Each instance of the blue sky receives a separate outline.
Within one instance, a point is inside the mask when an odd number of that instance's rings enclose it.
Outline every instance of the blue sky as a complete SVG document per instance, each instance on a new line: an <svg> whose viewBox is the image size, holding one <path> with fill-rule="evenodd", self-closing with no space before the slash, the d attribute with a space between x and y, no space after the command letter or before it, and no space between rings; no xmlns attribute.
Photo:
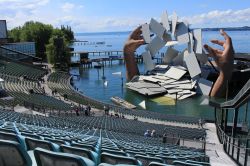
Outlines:
<svg viewBox="0 0 250 166"><path fill-rule="evenodd" d="M92 32L115 31L125 31L130 30L142 23L149 22L151 18L159 19L163 11L167 10L170 17L174 11L177 13L179 20L186 20L194 27L214 27L237 26L250 26L250 0L156 0L152 1L146 0L66 0L0 0L0 19L6 19L8 24L8 29L18 26L23 25L24 22L32 20L50 24L57 27L61 25L70 25L75 32Z"/></svg>

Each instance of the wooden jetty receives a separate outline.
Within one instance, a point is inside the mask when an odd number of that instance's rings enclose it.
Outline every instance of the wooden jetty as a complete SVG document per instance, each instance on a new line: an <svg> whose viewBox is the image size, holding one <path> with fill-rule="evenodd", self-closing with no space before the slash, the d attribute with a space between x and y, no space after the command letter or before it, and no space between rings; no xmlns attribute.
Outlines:
<svg viewBox="0 0 250 166"><path fill-rule="evenodd" d="M92 68L94 63L102 64L102 66L106 66L107 64L112 65L113 61L120 61L118 62L124 63L124 58L123 51L74 51L70 53L73 55L71 56L76 56L76 55L80 56L80 61L75 62L71 63L71 66L81 66L84 68ZM143 61L143 59L141 55L136 55L136 59L138 63L142 63ZM93 56L92 57L90 60L89 56Z"/></svg>

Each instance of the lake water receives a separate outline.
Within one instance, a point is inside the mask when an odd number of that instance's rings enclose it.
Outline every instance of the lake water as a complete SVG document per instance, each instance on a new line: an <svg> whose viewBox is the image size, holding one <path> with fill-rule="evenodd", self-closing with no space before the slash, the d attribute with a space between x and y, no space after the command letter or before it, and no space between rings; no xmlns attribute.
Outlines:
<svg viewBox="0 0 250 166"><path fill-rule="evenodd" d="M146 106L148 111L153 111L160 112L168 114L172 114L190 116L200 117L208 119L214 119L214 112L212 108L208 106L204 105L200 105L204 98L203 96L198 96L180 101L178 101L176 105L163 105L162 103L156 102L152 99L147 98L132 91L127 89L125 85L126 81L125 74L125 68L124 64L120 64L117 62L110 66L108 65L103 69L98 70L93 68L79 71L79 68L72 68L71 71L72 74L80 74L80 80L74 80L75 86L86 95L99 100L111 103L110 97L114 96L118 96L128 101L137 106L141 102L144 100L146 101ZM122 50L124 42L125 42L130 32L112 32L108 33L88 33L76 34L75 36L76 40L87 41L89 42L78 42L74 43L74 47L75 51L112 51ZM250 53L250 31L231 31L227 33L232 37L234 46L235 52L243 52ZM203 43L209 43L209 40L217 38L223 40L219 33L215 31L204 31L203 34ZM102 78L103 72L108 82L108 86L104 86L104 81ZM142 74L144 70L143 64L139 64L139 69ZM137 50L138 54L142 53L144 50L143 46ZM185 46L181 45L176 47L180 52ZM113 75L114 72L122 72L122 76ZM77 60L80 58L76 56L71 59L73 60ZM166 48L164 48L158 52L165 52ZM95 56L89 58L99 58L99 54ZM96 44L99 42L103 42L106 44ZM250 114L248 114L249 118L250 120ZM213 44L210 45L214 46Z"/></svg>

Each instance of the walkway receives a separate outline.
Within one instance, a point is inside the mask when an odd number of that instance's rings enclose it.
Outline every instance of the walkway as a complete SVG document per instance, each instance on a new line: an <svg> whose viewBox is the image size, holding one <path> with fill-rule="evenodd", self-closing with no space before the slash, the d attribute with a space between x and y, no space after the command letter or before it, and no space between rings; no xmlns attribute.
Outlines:
<svg viewBox="0 0 250 166"><path fill-rule="evenodd" d="M206 142L207 140L206 149L206 156L207 154L210 158L210 160L211 166L237 166L237 165L224 151L223 146L219 141L216 130L216 127L214 123L206 123L203 127L207 129L207 137Z"/></svg>

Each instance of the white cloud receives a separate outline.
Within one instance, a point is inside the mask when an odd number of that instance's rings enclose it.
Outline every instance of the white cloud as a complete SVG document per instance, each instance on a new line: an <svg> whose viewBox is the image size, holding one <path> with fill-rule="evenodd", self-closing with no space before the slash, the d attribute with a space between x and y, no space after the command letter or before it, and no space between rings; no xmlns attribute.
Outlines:
<svg viewBox="0 0 250 166"><path fill-rule="evenodd" d="M49 3L50 0L24 0L26 1L22 0L0 0L0 6L4 7L4 9L11 9L13 10L17 9L19 10L24 9L34 9L38 7L43 6Z"/></svg>
<svg viewBox="0 0 250 166"><path fill-rule="evenodd" d="M67 3L69 2L65 3L61 6L61 9L65 12L69 12L75 8L75 5L72 3Z"/></svg>
<svg viewBox="0 0 250 166"><path fill-rule="evenodd" d="M237 10L230 10L221 11L217 10L211 11L207 13L203 13L198 15L182 17L181 19L183 20L187 20L193 27L215 27L234 26L239 26L250 25L250 8L245 8L247 9Z"/></svg>

